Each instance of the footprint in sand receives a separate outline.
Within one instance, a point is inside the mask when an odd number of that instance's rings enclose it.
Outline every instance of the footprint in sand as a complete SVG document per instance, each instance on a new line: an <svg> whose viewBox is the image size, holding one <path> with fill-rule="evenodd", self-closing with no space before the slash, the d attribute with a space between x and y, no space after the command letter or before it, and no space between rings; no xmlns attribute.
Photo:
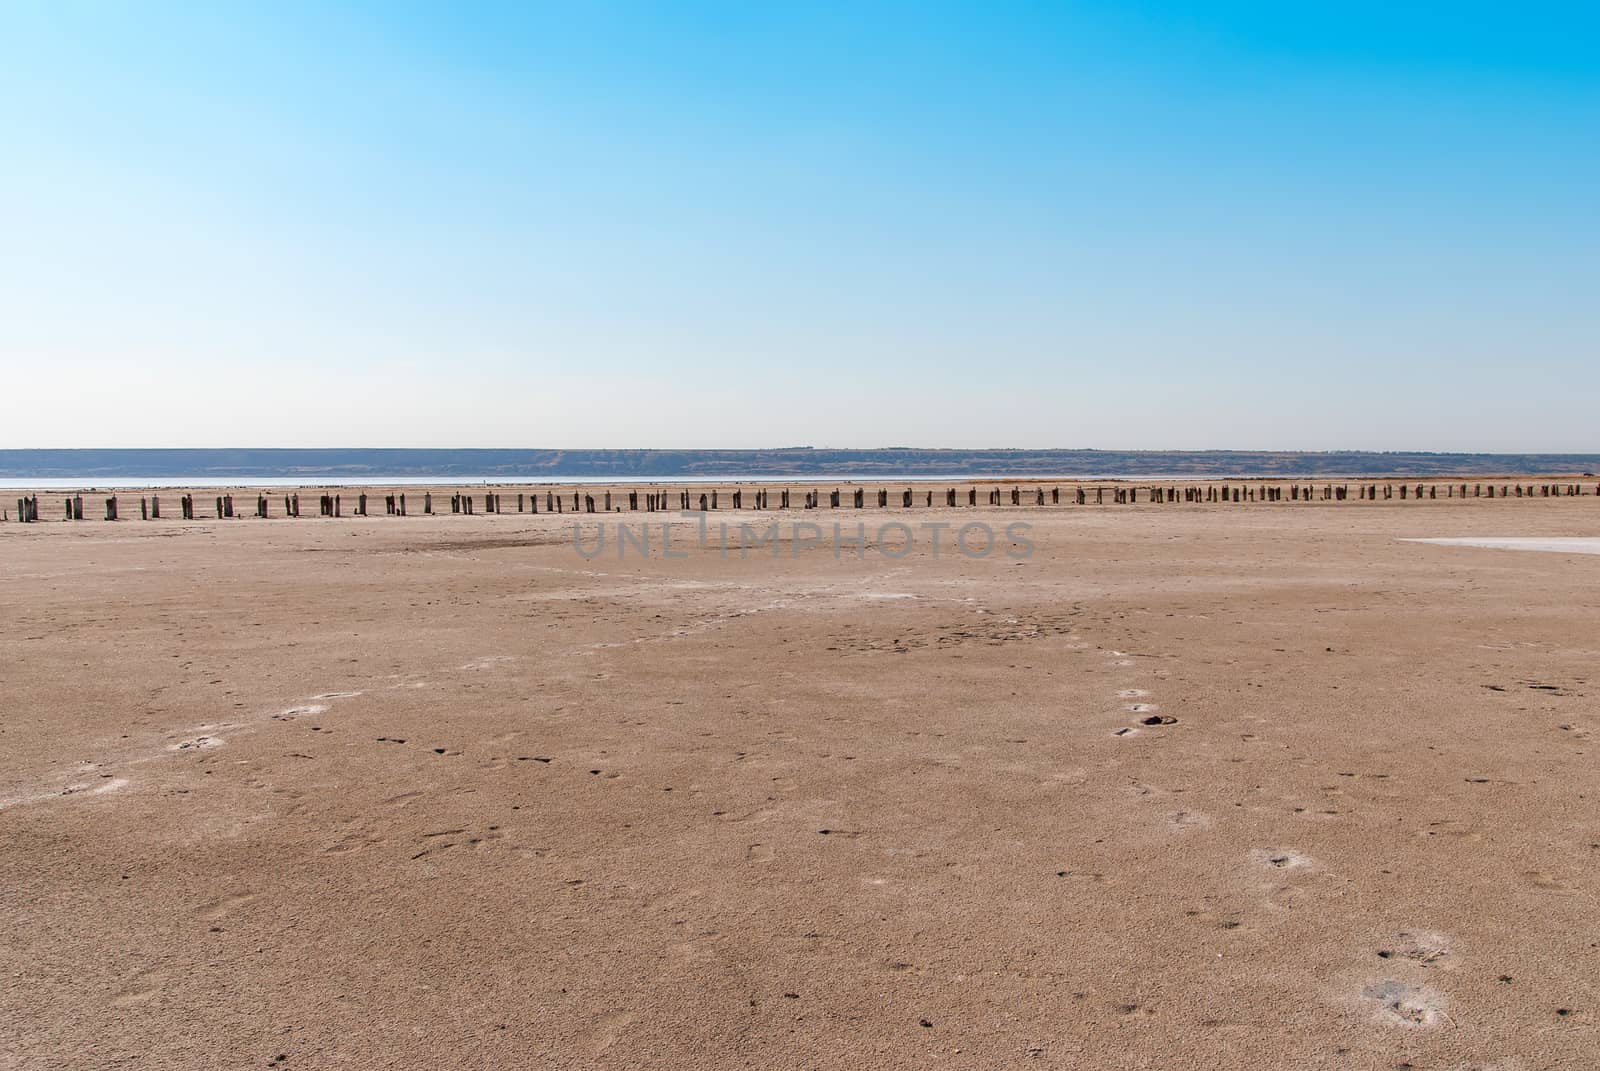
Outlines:
<svg viewBox="0 0 1600 1071"><path fill-rule="evenodd" d="M109 1001L113 1007L133 1007L145 1004L160 994L165 973L161 968L151 968L135 972Z"/></svg>
<svg viewBox="0 0 1600 1071"><path fill-rule="evenodd" d="M685 940L674 942L668 946L675 954L691 962L709 962L719 958L719 947L723 939L716 931L703 931Z"/></svg>
<svg viewBox="0 0 1600 1071"><path fill-rule="evenodd" d="M704 897L705 889L701 887L691 887L686 889L674 890L646 900L645 905L648 909L665 912L673 912Z"/></svg>
<svg viewBox="0 0 1600 1071"><path fill-rule="evenodd" d="M1258 865L1272 869L1289 871L1306 870L1314 867L1314 860L1300 852L1286 849L1262 849L1253 849L1249 857Z"/></svg>
<svg viewBox="0 0 1600 1071"><path fill-rule="evenodd" d="M748 846L746 850L746 861L761 863L771 862L775 857L775 852L772 846L758 843Z"/></svg>
<svg viewBox="0 0 1600 1071"><path fill-rule="evenodd" d="M1458 960L1447 938L1434 931L1401 931L1375 953L1379 958L1393 962L1402 961L1415 963L1424 969L1451 969L1458 965Z"/></svg>
<svg viewBox="0 0 1600 1071"><path fill-rule="evenodd" d="M342 835L321 849L321 854L328 855L352 854L381 843L384 838L374 835L364 828L362 822L358 820Z"/></svg>
<svg viewBox="0 0 1600 1071"><path fill-rule="evenodd" d="M56 793L31 797L0 800L0 809L20 803L35 802L46 799L73 796L97 796L120 791L130 783L129 779L102 773L103 782L97 785L90 782L77 782L69 784Z"/></svg>
<svg viewBox="0 0 1600 1071"><path fill-rule="evenodd" d="M223 738L217 736L201 735L169 746L168 751L206 750L221 747L224 743Z"/></svg>
<svg viewBox="0 0 1600 1071"><path fill-rule="evenodd" d="M212 921L220 919L258 899L258 894L247 892L233 894L207 902L196 909L196 913L205 920Z"/></svg>
<svg viewBox="0 0 1600 1071"><path fill-rule="evenodd" d="M1168 824L1173 831L1179 833L1186 833L1206 829L1211 826L1213 820L1207 815L1196 811L1180 810L1167 817Z"/></svg>
<svg viewBox="0 0 1600 1071"><path fill-rule="evenodd" d="M1523 877L1528 883L1537 888L1552 891L1565 890L1570 887L1550 871L1539 869L1524 872Z"/></svg>
<svg viewBox="0 0 1600 1071"><path fill-rule="evenodd" d="M482 656L462 665L460 669L464 671L481 671L502 663L512 661L515 656L497 655L495 656Z"/></svg>
<svg viewBox="0 0 1600 1071"><path fill-rule="evenodd" d="M620 1040L626 1030L638 1017L633 1013L624 1011L618 1011L606 1015L600 1018L589 1031L589 1050L592 1056L597 1057L603 1054Z"/></svg>
<svg viewBox="0 0 1600 1071"><path fill-rule="evenodd" d="M1430 987L1410 984L1395 980L1386 980L1363 987L1359 996L1369 1005L1376 1020L1386 1025L1407 1028L1431 1027L1446 1019L1444 997Z"/></svg>
<svg viewBox="0 0 1600 1071"><path fill-rule="evenodd" d="M291 720L299 717L317 715L327 712L329 708L324 704L310 703L287 708L271 716L273 720Z"/></svg>
<svg viewBox="0 0 1600 1071"><path fill-rule="evenodd" d="M426 832L421 835L420 842L424 846L411 857L412 861L446 852L457 847L464 847L481 853L495 850L504 836L498 826L491 825L483 832L473 834L465 827L446 829Z"/></svg>

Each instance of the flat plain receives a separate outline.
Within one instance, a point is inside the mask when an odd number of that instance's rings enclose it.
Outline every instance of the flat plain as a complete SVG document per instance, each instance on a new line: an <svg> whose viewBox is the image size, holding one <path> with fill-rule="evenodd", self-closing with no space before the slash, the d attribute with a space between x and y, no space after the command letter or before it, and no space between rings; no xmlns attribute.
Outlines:
<svg viewBox="0 0 1600 1071"><path fill-rule="evenodd" d="M1295 1068L1546 1069L1600 1064L1600 706L1600 557L1406 541L1421 538L1591 537L1600 532L1600 500L1581 498L776 511L716 517L784 527L758 554L722 553L677 513L581 517L585 524L673 525L672 552L577 554L569 514L60 522L0 526L0 1067ZM1030 524L1031 556L1004 538L986 558L934 550L925 522ZM792 538L804 522L912 526L858 551Z"/></svg>

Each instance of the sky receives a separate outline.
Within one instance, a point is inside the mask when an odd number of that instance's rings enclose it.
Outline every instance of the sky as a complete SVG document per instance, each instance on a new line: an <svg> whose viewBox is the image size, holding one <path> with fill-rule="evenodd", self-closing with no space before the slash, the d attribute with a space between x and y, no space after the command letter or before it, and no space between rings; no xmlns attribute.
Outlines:
<svg viewBox="0 0 1600 1071"><path fill-rule="evenodd" d="M319 446L715 448L880 446L1600 451L1600 10L1591 4L975 3L142 3L9 0L0 19L0 447Z"/></svg>

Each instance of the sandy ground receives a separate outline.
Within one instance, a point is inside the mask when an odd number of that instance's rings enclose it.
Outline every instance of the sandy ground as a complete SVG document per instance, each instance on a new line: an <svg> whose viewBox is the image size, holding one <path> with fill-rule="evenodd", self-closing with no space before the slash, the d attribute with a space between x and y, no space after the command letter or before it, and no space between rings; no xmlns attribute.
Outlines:
<svg viewBox="0 0 1600 1071"><path fill-rule="evenodd" d="M1583 1069L1600 1063L1600 773L1596 764L1600 559L1401 541L1406 538L1595 537L1600 501L1587 499L962 510L962 520L1031 522L1031 558L938 556L921 536L903 558L813 548L743 559L696 547L685 523L674 556L579 558L564 518L519 516L61 524L0 527L0 980L0 1067L1235 1068ZM947 520L952 511L895 510L896 521Z"/></svg>

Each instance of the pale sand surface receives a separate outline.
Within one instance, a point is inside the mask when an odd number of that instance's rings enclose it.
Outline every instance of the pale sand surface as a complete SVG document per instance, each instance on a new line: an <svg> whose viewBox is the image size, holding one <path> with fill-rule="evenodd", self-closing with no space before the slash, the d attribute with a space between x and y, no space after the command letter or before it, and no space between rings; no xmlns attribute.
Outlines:
<svg viewBox="0 0 1600 1071"><path fill-rule="evenodd" d="M1233 1068L1583 1069L1600 1063L1600 773L1590 736L1599 726L1600 560L1421 545L1404 538L1593 536L1600 504L1574 500L963 510L961 518L1034 523L1034 558L877 557L578 559L561 518L522 515L0 527L0 922L0 1067ZM894 519L949 519L939 510L894 510Z"/></svg>

